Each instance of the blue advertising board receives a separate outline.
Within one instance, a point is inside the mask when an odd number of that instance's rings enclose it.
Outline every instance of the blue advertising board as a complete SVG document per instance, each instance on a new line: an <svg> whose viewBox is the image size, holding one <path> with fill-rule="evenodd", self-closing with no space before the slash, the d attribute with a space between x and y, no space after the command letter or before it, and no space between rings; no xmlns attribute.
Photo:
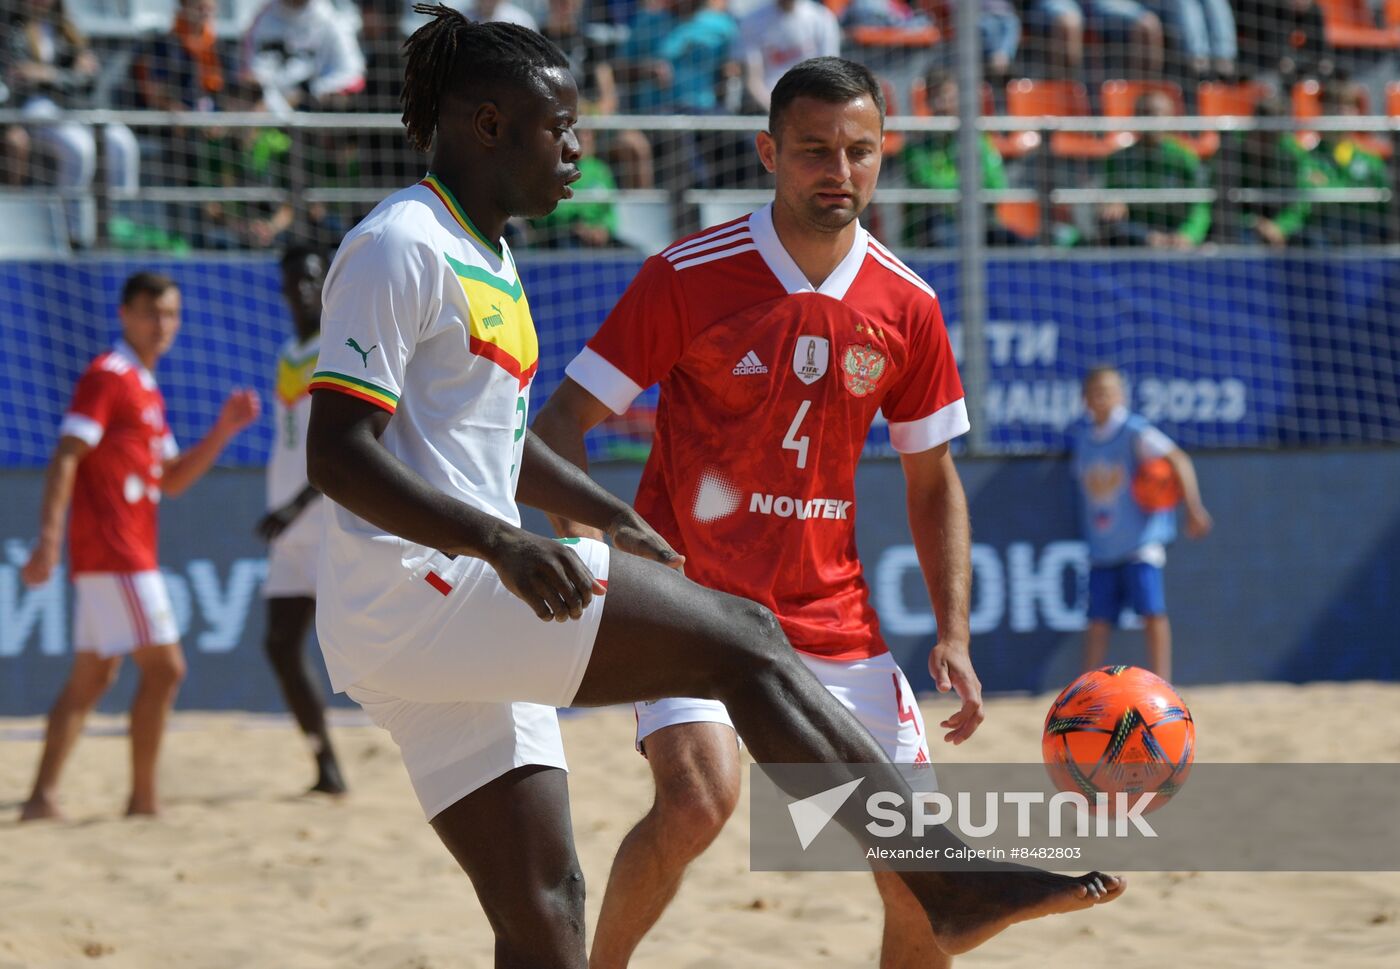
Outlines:
<svg viewBox="0 0 1400 969"><path fill-rule="evenodd" d="M1216 519L1216 531L1202 543L1180 541L1170 549L1165 583L1176 642L1176 680L1179 685L1247 680L1399 679L1400 500L1400 448L1354 450L1204 453L1196 458L1204 495ZM987 691L1057 691L1076 674L1085 612L1086 551L1076 532L1071 482L1063 459L968 459L960 462L973 520L971 620L976 668ZM262 654L264 550L251 531L262 510L263 481L254 470L221 470L162 507L162 558L191 668L179 704L192 709L278 710L282 704ZM53 700L71 661L69 589L61 577L38 590L25 589L17 576L33 537L42 479L33 471L0 473L6 501L0 504L0 716L38 714ZM856 521L860 551L885 636L918 691L932 688L924 663L937 632L905 519L900 464L869 458L858 473ZM615 493L631 498L638 475L636 466L599 465L594 472ZM1143 664L1142 635L1127 628L1115 637L1112 660ZM130 669L103 709L120 710L130 697ZM526 525L545 532L543 517L530 513Z"/></svg>

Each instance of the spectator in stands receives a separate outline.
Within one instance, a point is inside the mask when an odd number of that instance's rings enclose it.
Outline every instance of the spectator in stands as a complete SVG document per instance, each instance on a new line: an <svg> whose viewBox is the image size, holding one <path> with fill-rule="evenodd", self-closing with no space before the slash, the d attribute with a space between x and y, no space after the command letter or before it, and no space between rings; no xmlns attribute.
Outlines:
<svg viewBox="0 0 1400 969"><path fill-rule="evenodd" d="M903 0L851 0L845 6L840 19L841 24L848 27L863 26L922 28L930 25L930 17L916 10Z"/></svg>
<svg viewBox="0 0 1400 969"><path fill-rule="evenodd" d="M1020 8L1022 25L1045 37L1044 55L1048 68L1057 76L1073 78L1079 75L1083 66L1085 21L1108 44L1125 47L1127 64L1130 70L1142 76L1155 76L1161 72L1163 61L1163 30L1159 18L1135 0L1016 0Z"/></svg>
<svg viewBox="0 0 1400 969"><path fill-rule="evenodd" d="M1312 154L1326 176L1328 188L1389 190L1390 182L1387 164L1371 144L1353 134L1344 132L1325 132ZM1385 201L1324 203L1316 207L1316 224L1319 234L1333 245L1382 244L1390 241L1390 213ZM1333 81L1323 87L1322 109L1325 116L1355 116L1363 114L1364 91L1359 84L1348 81Z"/></svg>
<svg viewBox="0 0 1400 969"><path fill-rule="evenodd" d="M583 0L550 0L548 14L542 34L553 42L565 53L579 89L580 114L615 115L621 113L620 96L615 72L602 45L591 37L583 22ZM637 129L603 133L600 155L608 159L617 172L622 185L629 189L651 189L654 185L653 151L647 136Z"/></svg>
<svg viewBox="0 0 1400 969"><path fill-rule="evenodd" d="M1334 59L1326 40L1325 23L1320 7L1314 0L1234 0L1239 31L1240 58L1248 68L1261 72L1277 72L1285 82L1308 76L1329 77L1334 71Z"/></svg>
<svg viewBox="0 0 1400 969"><path fill-rule="evenodd" d="M290 186L291 138L286 132L270 124L264 128L243 127L211 130L199 153L196 178L200 185L217 188L260 188L284 190ZM275 201L255 202L208 201L203 204L204 221L199 225L195 241L196 248L211 249L267 248L290 244L288 233L293 224L295 212L290 200L283 198ZM230 112L247 113L266 112L265 89L254 80L244 79L231 83L224 93L221 106Z"/></svg>
<svg viewBox="0 0 1400 969"><path fill-rule="evenodd" d="M214 28L218 0L181 0L170 31L147 42L132 65L140 106L146 109L170 111L213 110L218 96L225 86L225 72Z"/></svg>
<svg viewBox="0 0 1400 969"><path fill-rule="evenodd" d="M64 109L90 107L93 88L100 66L87 41L63 13L59 0L27 0L9 6L5 36L0 41L0 79L10 88L12 99L25 115L35 118L60 117ZM92 128L74 123L31 125L27 139L34 149L54 157L58 187L65 189L88 189L95 175L98 151ZM114 188L134 192L139 185L139 148L134 134L125 125L103 125L107 184ZM89 198L66 204L69 233L75 245L90 247L96 240L96 209ZM23 140L16 138L7 145L11 151L24 150ZM20 161L21 171L29 163L27 158Z"/></svg>
<svg viewBox="0 0 1400 969"><path fill-rule="evenodd" d="M724 77L734 69L730 54L739 31L736 23L723 9L723 0L647 0L635 16L622 55L627 80L632 82L630 110L639 113L683 113L704 114L716 112L721 105L718 93Z"/></svg>
<svg viewBox="0 0 1400 969"><path fill-rule="evenodd" d="M343 105L349 97L365 90L365 60L353 30L346 23L346 17L327 0L271 0L252 21L243 41L240 63L241 76L254 79L262 86L268 109L278 113L296 108L331 109Z"/></svg>
<svg viewBox="0 0 1400 969"><path fill-rule="evenodd" d="M221 188L260 188L269 190L270 200L251 202L205 202L196 247L213 249L282 247L297 242L326 247L334 245L347 227L321 202L306 205L306 224L295 227L296 211L289 193L293 186L293 141L288 132L275 126L269 114L269 126L216 129L200 148L198 162L198 184ZM358 186L361 170L357 156L304 134L308 141L300 160L304 184L318 188ZM255 81L233 81L225 92L222 107L229 112L254 113L268 111L261 87Z"/></svg>
<svg viewBox="0 0 1400 969"><path fill-rule="evenodd" d="M736 22L723 9L723 0L646 0L633 19L628 40L624 46L619 71L625 83L629 112L647 114L714 114L723 108L719 93L727 78L737 75L739 67L730 56L739 32ZM697 138L694 132L684 132L680 136L661 139L669 161L665 167L670 187L677 188L690 184L713 187L721 176L716 165L718 153L730 154L728 145L714 138ZM746 158L753 153L748 145L742 156Z"/></svg>
<svg viewBox="0 0 1400 969"><path fill-rule="evenodd" d="M743 68L746 108L749 113L767 113L771 93L778 80L789 68L806 59L822 56L839 56L842 33L836 15L816 0L766 0L740 20L735 58Z"/></svg>
<svg viewBox="0 0 1400 969"><path fill-rule="evenodd" d="M1211 223L1211 205L1205 200L1194 202L1167 202L1125 203L1113 200L1102 205L1099 212L1100 240L1109 246L1143 246L1162 249L1190 249L1200 245L1208 234ZM1141 131L1132 145L1113 154L1105 162L1105 194L1111 199L1116 189L1200 189L1208 187L1207 174L1197 156L1169 132ZM1172 98L1159 91L1145 93L1136 100L1135 113L1138 117L1171 117L1176 113Z"/></svg>
<svg viewBox="0 0 1400 969"><path fill-rule="evenodd" d="M1212 76L1229 78L1235 75L1238 52L1235 17L1229 0L1144 0L1145 4L1156 14L1185 58L1189 72L1198 80Z"/></svg>
<svg viewBox="0 0 1400 969"><path fill-rule="evenodd" d="M1008 76L1019 49L1022 28L1020 18L1011 0L983 0L979 19L984 61L984 70L990 80L1001 82Z"/></svg>
<svg viewBox="0 0 1400 969"><path fill-rule="evenodd" d="M572 201L560 205L550 214L531 222L530 244L535 247L557 249L605 248L616 246L617 215L612 203L604 201ZM581 154L577 164L581 177L571 186L575 192L590 190L616 190L616 183L606 162L594 154L596 143L594 132L586 128L576 128Z"/></svg>
<svg viewBox="0 0 1400 969"><path fill-rule="evenodd" d="M1225 234L1227 240L1245 243L1264 243L1274 248L1319 245L1322 239L1309 226L1312 210L1310 202L1302 197L1286 201L1271 198L1243 200L1233 207L1225 204L1230 189L1269 192L1300 192L1326 185L1326 174L1293 133L1287 131L1251 130L1226 141L1216 163L1217 180L1220 187L1216 202L1223 220L1230 227ZM1264 120L1290 117L1291 109L1287 101L1273 96L1262 100L1255 108L1254 118Z"/></svg>
<svg viewBox="0 0 1400 969"><path fill-rule="evenodd" d="M958 141L956 132L930 132L911 136L900 156L909 186L922 189L956 190L961 186L957 163ZM956 248L959 242L959 230L956 204L936 204L912 206L908 210L903 241L909 247ZM958 85L951 75L935 70L926 79L929 115L934 116L956 116L958 111ZM1002 158L987 133L979 133L983 189L992 190L1008 188L1008 181ZM1018 245L1026 241L998 222L994 217L987 219L986 240L990 246Z"/></svg>

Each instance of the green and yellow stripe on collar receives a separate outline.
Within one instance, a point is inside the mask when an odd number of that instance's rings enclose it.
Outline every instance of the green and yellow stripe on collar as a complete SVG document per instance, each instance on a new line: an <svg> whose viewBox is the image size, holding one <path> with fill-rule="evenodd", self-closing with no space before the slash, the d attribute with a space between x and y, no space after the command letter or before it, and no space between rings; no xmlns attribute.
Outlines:
<svg viewBox="0 0 1400 969"><path fill-rule="evenodd" d="M492 243L474 224L448 188L430 171L419 183L434 193L459 225L472 237L486 246L492 252L499 256L503 254L499 241Z"/></svg>
<svg viewBox="0 0 1400 969"><path fill-rule="evenodd" d="M366 401L382 408L392 414L396 411L399 396L361 379L331 371L317 371L313 376L309 387L310 391L323 389L336 391Z"/></svg>

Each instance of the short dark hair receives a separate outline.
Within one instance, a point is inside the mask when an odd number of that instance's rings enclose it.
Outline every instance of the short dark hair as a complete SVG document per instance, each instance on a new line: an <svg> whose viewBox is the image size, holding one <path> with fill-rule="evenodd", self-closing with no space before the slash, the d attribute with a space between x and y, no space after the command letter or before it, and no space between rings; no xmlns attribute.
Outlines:
<svg viewBox="0 0 1400 969"><path fill-rule="evenodd" d="M569 61L558 47L535 31L515 24L500 22L475 23L456 10L442 4L417 3L413 10L435 18L419 27L404 44L405 73L400 99L404 109L402 117L410 144L420 151L429 152L438 123L442 96L449 88L468 90L483 83L504 82L529 87L543 70L569 67Z"/></svg>
<svg viewBox="0 0 1400 969"><path fill-rule="evenodd" d="M1117 366L1107 363L1101 363L1093 366L1086 372L1081 386L1086 389L1093 382L1100 377L1113 376L1122 381L1123 377L1122 373Z"/></svg>
<svg viewBox="0 0 1400 969"><path fill-rule="evenodd" d="M124 283L121 293L121 306L130 306L138 296L148 295L156 299L171 290L179 290L176 282L169 276L159 273L147 271L133 273Z"/></svg>
<svg viewBox="0 0 1400 969"><path fill-rule="evenodd" d="M829 56L808 59L799 63L785 73L776 84L771 96L768 123L768 132L776 138L784 114L794 100L804 97L816 99L827 103L840 104L862 97L870 97L878 109L882 127L886 111L886 103L880 83L873 73L864 65L842 58Z"/></svg>

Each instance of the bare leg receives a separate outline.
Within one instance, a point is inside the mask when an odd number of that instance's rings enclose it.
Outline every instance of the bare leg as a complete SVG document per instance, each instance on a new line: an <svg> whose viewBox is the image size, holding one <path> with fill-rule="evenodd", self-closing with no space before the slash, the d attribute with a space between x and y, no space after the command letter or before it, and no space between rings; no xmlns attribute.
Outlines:
<svg viewBox="0 0 1400 969"><path fill-rule="evenodd" d="M556 768L528 766L517 768L463 798L431 820L432 826L471 880L495 935L495 969L585 969L587 962L585 949L584 880L573 846L565 772Z"/></svg>
<svg viewBox="0 0 1400 969"><path fill-rule="evenodd" d="M1078 14L1070 14L1057 19L1050 30L1051 48L1047 59L1056 76L1067 78L1077 78L1083 63L1083 20Z"/></svg>
<svg viewBox="0 0 1400 969"><path fill-rule="evenodd" d="M656 923L679 889L686 866L709 846L736 807L740 785L740 763L734 730L721 723L684 723L658 730L646 739L647 756L656 782L656 802L624 839L615 858L602 905L590 957L590 969L621 969L627 965L637 945Z"/></svg>
<svg viewBox="0 0 1400 969"><path fill-rule="evenodd" d="M49 713L46 729L45 743L31 796L21 809L20 821L62 817L56 802L57 786L64 766L82 731L86 718L115 679L121 663L121 657L104 658L93 652L82 651L75 654L68 680Z"/></svg>
<svg viewBox="0 0 1400 969"><path fill-rule="evenodd" d="M317 767L317 779L310 791L342 795L347 790L332 744L325 718L325 701L310 665L304 644L315 614L315 599L308 597L276 597L267 599L268 612L265 651L289 708L310 745Z"/></svg>
<svg viewBox="0 0 1400 969"><path fill-rule="evenodd" d="M1102 620L1090 620L1085 631L1084 644L1083 667L1085 671L1089 671L1100 668L1105 664L1111 637L1112 628L1109 622Z"/></svg>
<svg viewBox="0 0 1400 969"><path fill-rule="evenodd" d="M876 741L796 657L770 612L749 601L703 589L667 568L623 554L612 558L608 592L598 636L575 705L602 705L674 695L716 698L725 703L740 735L761 763L867 764L878 787L912 799L912 791ZM1123 880L1094 873L1076 878L1007 866L983 872L900 872L900 877L923 906L943 950L953 955L971 949L1015 922L1081 909L1115 898L1125 887ZM874 844L850 801L835 819L862 843Z"/></svg>
<svg viewBox="0 0 1400 969"><path fill-rule="evenodd" d="M879 969L948 969L954 961L939 948L923 908L896 874L882 871L874 874L884 907L884 924Z"/></svg>
<svg viewBox="0 0 1400 969"><path fill-rule="evenodd" d="M186 671L186 665L179 643L140 647L132 655L141 672L140 681L132 704L130 718L130 733L132 748L132 791L127 813L131 815L155 815L159 813L159 801L157 793L157 761L166 721Z"/></svg>
<svg viewBox="0 0 1400 969"><path fill-rule="evenodd" d="M1144 628L1148 660L1152 671L1170 683L1172 670L1171 637L1170 623L1166 614L1144 617Z"/></svg>
<svg viewBox="0 0 1400 969"><path fill-rule="evenodd" d="M1164 54L1164 38L1162 24L1155 14L1147 13L1131 27L1130 42L1134 64L1143 77L1158 77L1162 73Z"/></svg>

